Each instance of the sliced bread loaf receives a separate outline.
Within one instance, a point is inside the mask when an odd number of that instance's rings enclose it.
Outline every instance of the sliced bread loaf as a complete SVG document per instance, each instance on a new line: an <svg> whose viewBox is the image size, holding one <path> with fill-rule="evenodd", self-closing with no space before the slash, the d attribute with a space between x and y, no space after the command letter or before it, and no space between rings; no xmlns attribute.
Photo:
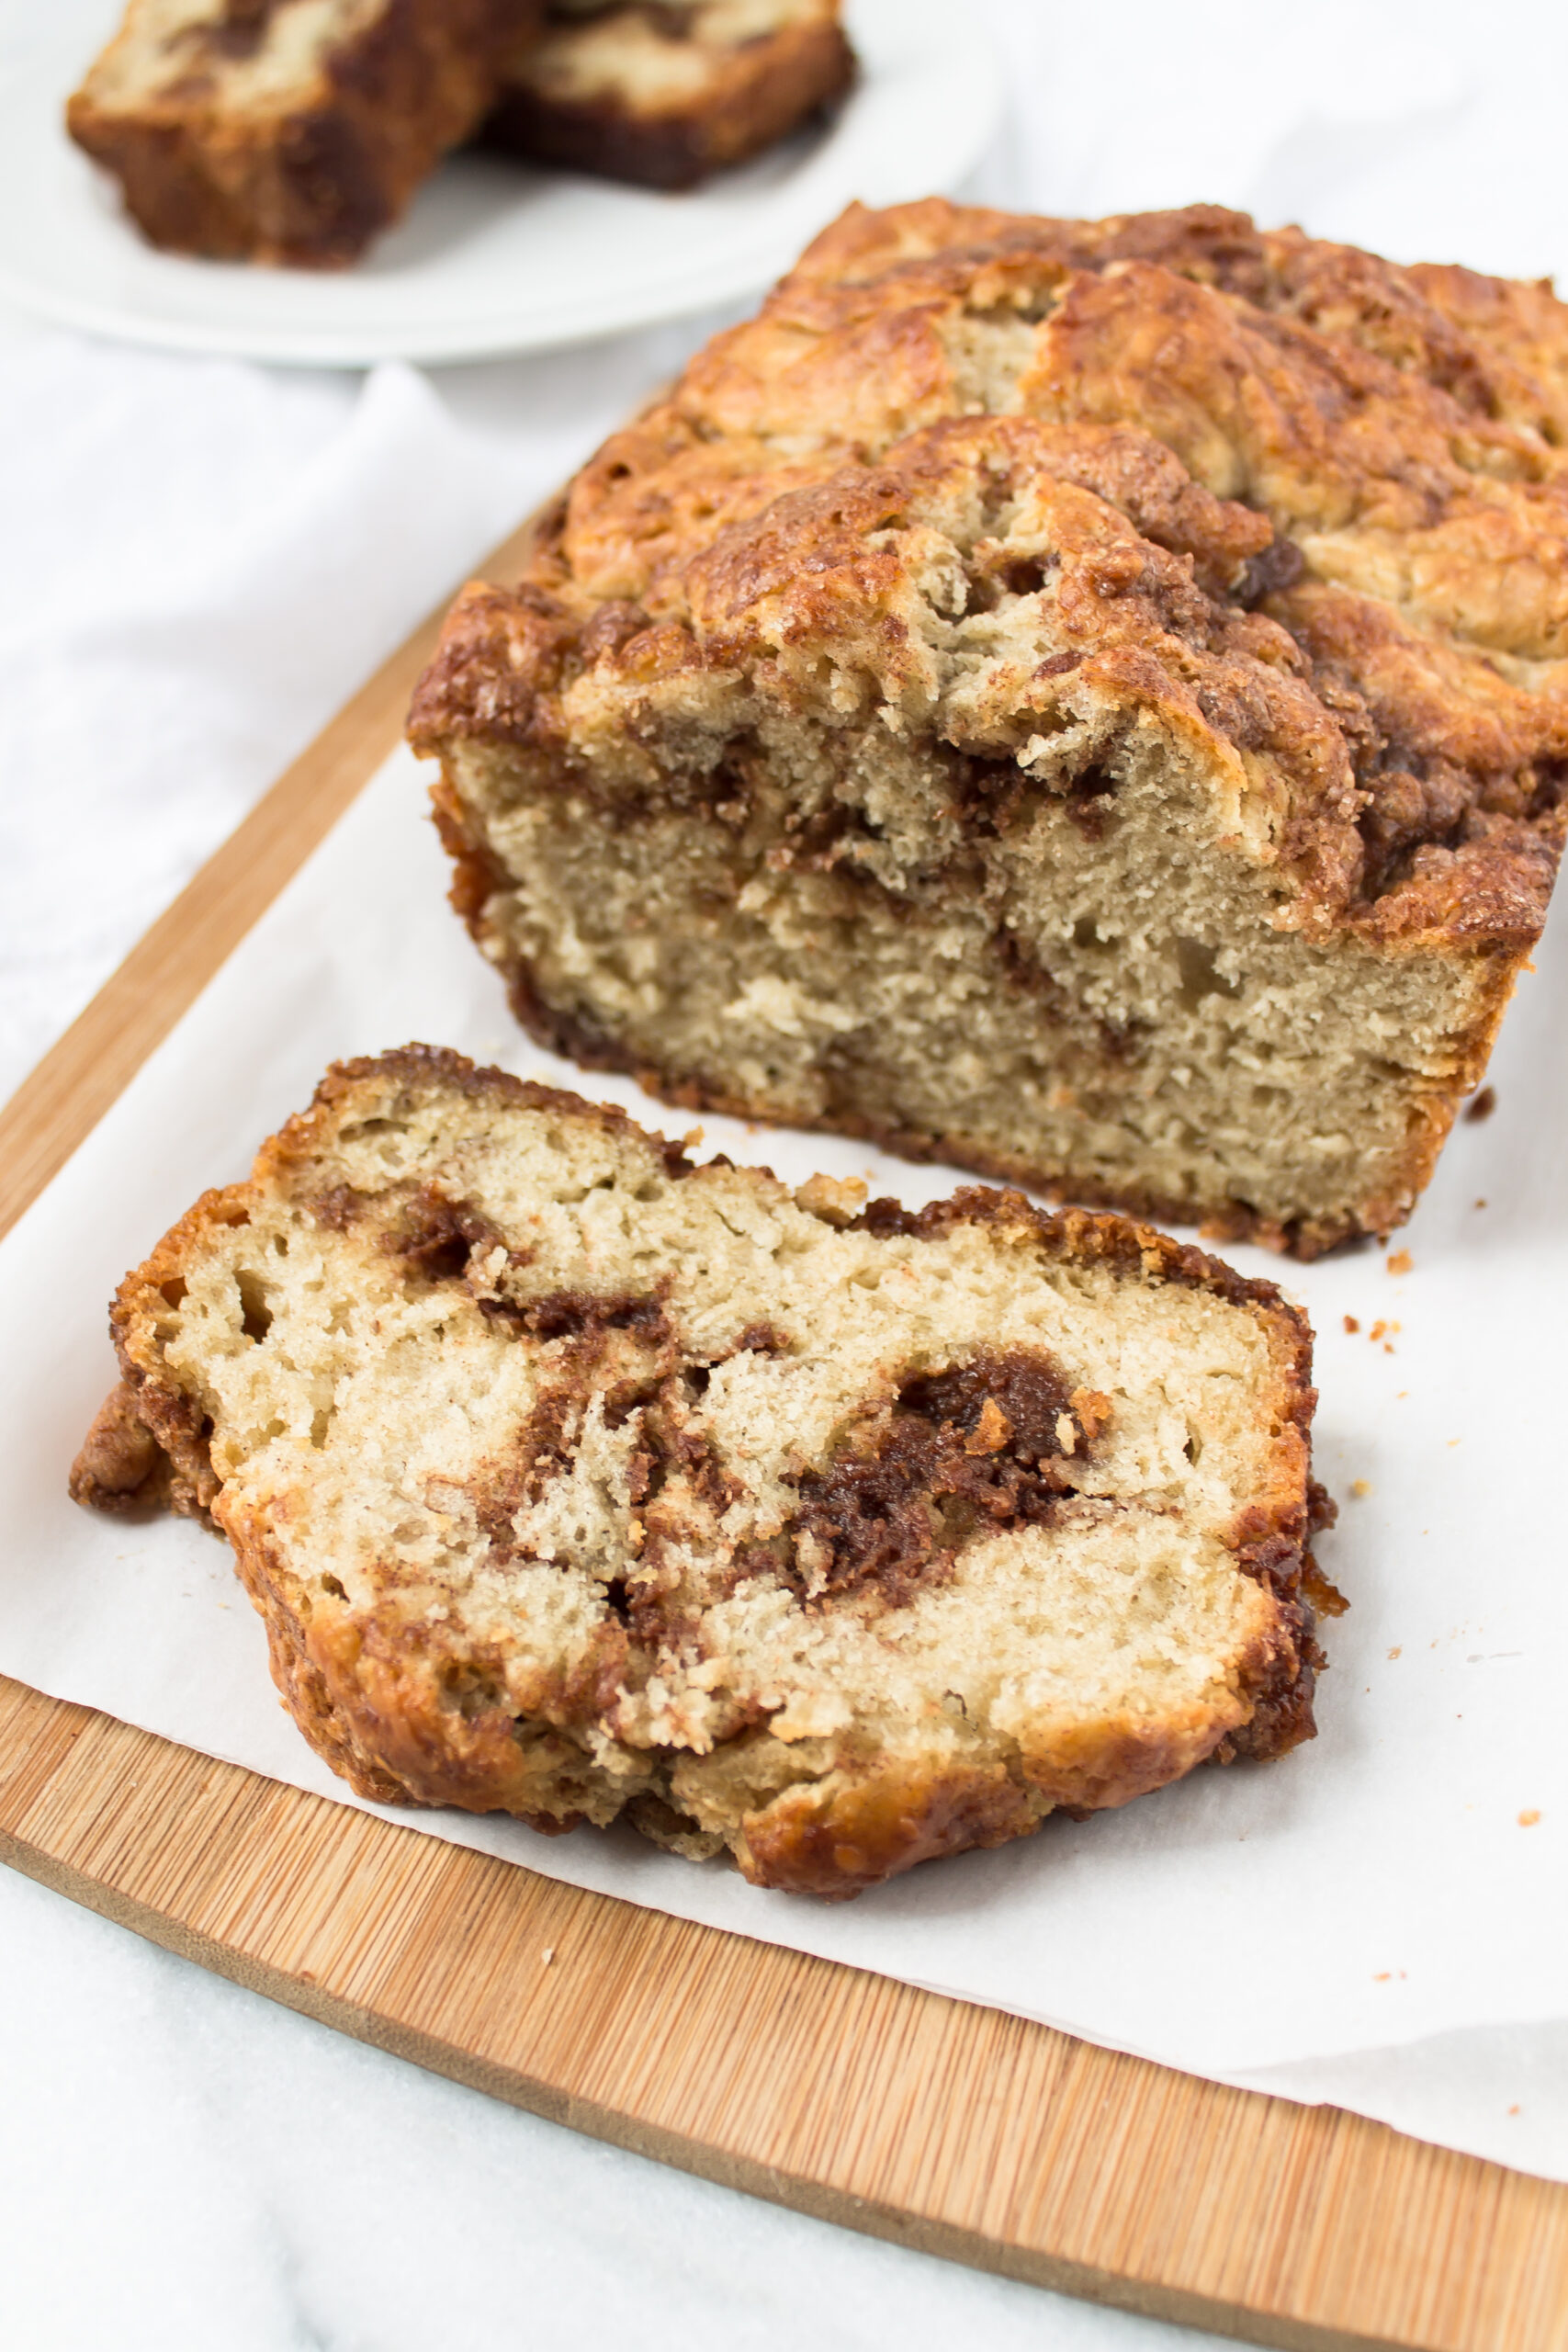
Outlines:
<svg viewBox="0 0 1568 2352"><path fill-rule="evenodd" d="M333 1069L310 1108L263 1148L249 1182L205 1196L122 1285L112 1317L124 1376L75 1466L77 1498L119 1510L168 1501L220 1527L269 1633L274 1676L307 1738L360 1792L385 1801L512 1812L545 1829L620 1818L690 1855L729 1849L750 1879L774 1887L846 1895L927 1857L1027 1834L1054 1808L1114 1807L1213 1757L1275 1756L1311 1736L1313 1672L1310 1333L1275 1290L1119 1217L1037 1212L1019 1194L973 1188L915 1215L822 1177L793 1193L764 1171L701 1165L617 1114L420 1046Z"/></svg>
<svg viewBox="0 0 1568 2352"><path fill-rule="evenodd" d="M454 898L536 1037L589 1066L624 1068L682 1105L846 1130L1046 1192L1313 1253L1408 1216L1540 931L1568 819L1568 311L1544 288L1391 263L1208 208L1082 223L931 202L840 219L748 322L714 337L663 403L610 439L556 508L521 582L468 590L413 706L413 741L440 758L439 810L457 866Z"/></svg>

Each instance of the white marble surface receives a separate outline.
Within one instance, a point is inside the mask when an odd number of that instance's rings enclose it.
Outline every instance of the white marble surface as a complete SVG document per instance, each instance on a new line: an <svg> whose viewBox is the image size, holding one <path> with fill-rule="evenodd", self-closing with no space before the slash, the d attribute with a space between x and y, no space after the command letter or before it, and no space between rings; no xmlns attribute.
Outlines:
<svg viewBox="0 0 1568 2352"><path fill-rule="evenodd" d="M510 2342L635 2334L647 2347L1011 2344L1149 2352L1203 2339L971 2274L717 2190L510 2111L274 2008L10 1875L0 1873L0 2291L6 2339L29 2350L440 2352L480 2334ZM8 526L0 584L0 1093L16 1082L244 808L414 617L691 345L701 324L528 364L355 379L152 359L0 321L0 506ZM1558 162L1568 21L1541 5L1510 10L1506 40L1476 39L1473 10L1450 5L1154 5L1089 12L1061 0L972 0L1008 46L1014 109L978 193L1084 213L1212 197L1381 247L1529 273L1568 268L1568 203ZM39 24L36 0L0 5L0 75Z"/></svg>

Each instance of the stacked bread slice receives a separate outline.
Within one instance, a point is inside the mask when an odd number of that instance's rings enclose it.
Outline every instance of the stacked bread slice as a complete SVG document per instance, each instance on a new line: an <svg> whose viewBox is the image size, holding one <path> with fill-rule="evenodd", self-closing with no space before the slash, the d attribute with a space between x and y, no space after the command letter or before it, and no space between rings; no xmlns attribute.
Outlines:
<svg viewBox="0 0 1568 2352"><path fill-rule="evenodd" d="M355 259L374 236L397 219L443 153L472 134L493 100L504 62L538 25L543 0L131 0L120 28L67 105L70 134L119 180L129 210L152 243L184 253L305 266L340 266Z"/></svg>
<svg viewBox="0 0 1568 2352"><path fill-rule="evenodd" d="M837 0L556 0L543 40L521 43L489 127L491 138L538 163L664 187L686 187L767 149L849 87L854 58L840 24Z"/></svg>
<svg viewBox="0 0 1568 2352"><path fill-rule="evenodd" d="M539 162L666 187L685 187L773 143L847 87L854 67L836 0L561 0L546 14L546 0L130 0L121 27L67 104L70 135L118 179L129 211L152 243L185 254L313 267L344 266L399 216L442 155L491 122L491 142Z"/></svg>

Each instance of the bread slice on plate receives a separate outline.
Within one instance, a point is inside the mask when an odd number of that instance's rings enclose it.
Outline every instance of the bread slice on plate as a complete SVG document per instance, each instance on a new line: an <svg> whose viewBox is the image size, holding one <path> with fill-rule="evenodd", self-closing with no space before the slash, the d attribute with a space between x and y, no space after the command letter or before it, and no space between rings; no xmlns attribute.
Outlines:
<svg viewBox="0 0 1568 2352"><path fill-rule="evenodd" d="M491 139L537 163L671 189L687 187L773 145L849 89L856 62L840 21L840 0L557 0L541 41L521 43L488 129Z"/></svg>
<svg viewBox="0 0 1568 2352"><path fill-rule="evenodd" d="M678 1103L846 1130L1056 1193L1313 1253L1407 1216L1541 928L1568 810L1568 310L1541 287L1392 263L1209 208L1088 223L1013 216L931 201L875 214L856 207L822 236L752 321L716 337L659 408L612 438L572 483L522 582L473 587L457 605L412 718L415 744L438 755L458 903L535 1035L590 1066L626 1068Z"/></svg>
<svg viewBox="0 0 1568 2352"><path fill-rule="evenodd" d="M914 1215L820 1176L793 1193L765 1171L699 1165L618 1114L422 1046L333 1069L310 1108L264 1147L249 1182L205 1196L123 1283L112 1314L123 1377L74 1467L77 1498L114 1510L170 1501L221 1528L269 1634L274 1678L307 1739L361 1794L382 1801L513 1813L546 1830L620 1819L693 1857L728 1850L761 1885L845 1896L927 1858L1028 1834L1053 1810L1115 1807L1213 1758L1275 1757L1311 1736L1314 1645L1306 1544L1323 1500L1310 1480L1310 1333L1274 1289L1118 1217L1037 1212L1019 1194L973 1188Z"/></svg>
<svg viewBox="0 0 1568 2352"><path fill-rule="evenodd" d="M502 67L538 26L543 0L131 0L120 28L67 104L71 136L119 180L127 208L152 243L185 254L305 266L342 266L355 260L375 235L396 220L444 152L470 135L494 97Z"/></svg>

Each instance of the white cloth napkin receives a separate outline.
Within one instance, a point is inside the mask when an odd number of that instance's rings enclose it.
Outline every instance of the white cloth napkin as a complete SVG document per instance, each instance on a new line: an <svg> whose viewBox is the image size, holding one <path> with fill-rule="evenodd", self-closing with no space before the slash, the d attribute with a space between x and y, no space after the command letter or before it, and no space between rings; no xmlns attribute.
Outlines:
<svg viewBox="0 0 1568 2352"><path fill-rule="evenodd" d="M1293 1277L1322 1328L1323 1430L1332 1483L1369 1476L1331 1560L1357 1606L1331 1633L1322 1741L1273 1773L1212 1775L1122 1816L929 1873L840 1914L832 1949L1239 2081L1353 2106L1437 2139L1568 2177L1568 2055L1561 1901L1568 1790L1551 1744L1562 1540L1546 1475L1564 1398L1549 1344L1565 1262L1561 1035L1567 977L1560 935L1512 1016L1498 1074L1504 1106L1489 1128L1461 1130L1410 1242L1417 1272L1402 1290L1368 1257ZM146 356L10 326L0 334L0 507L9 525L0 586L0 1092L17 1079L240 813L413 619L674 364L707 322L525 365L344 379ZM1044 0L980 0L974 12L1007 46L1016 105L976 194L1086 213L1212 196L1391 250L1536 274L1568 262L1556 117L1568 28L1544 7L1515 12L1509 42L1474 43L1467 9L1220 5L1091 12ZM58 1200L6 1252L7 1358L29 1365L24 1405L52 1464L108 1374L97 1320L111 1282L201 1183L236 1171L248 1144L303 1094L325 1054L422 1029L520 1057L469 951L450 929L406 785L384 784L386 854L405 861L429 963L401 954L394 1011L339 992L307 892L278 916L288 949L238 1006L255 1048L242 1104L204 1021L148 1075L196 1069L201 1083L174 1123L128 1105L114 1134L136 1143L116 1170L125 1230L103 1216L57 1287ZM88 1540L52 1522L45 1548L8 1550L0 1668L93 1700L117 1645L107 1616L74 1647L40 1580ZM543 1847L502 1826L532 1863L739 1925L747 1890L605 1841ZM123 1594L180 1553L224 1701L259 1684L255 1634L210 1546L169 1528L127 1562ZM996 1922L1023 1885L1045 1888L1029 1981L1003 1975ZM257 1767L313 1783L314 1768L271 1713ZM152 1681L195 1651L163 1652L118 1711L174 1731ZM1341 1809L1299 1873L1280 1866L1324 1790ZM1408 1328L1392 1360L1337 1329L1389 1311ZM821 1916L781 1905L774 1934L828 1950ZM1263 1882L1275 1898L1269 1939L1231 1935ZM362 813L323 856L372 861ZM0 15L0 65L26 31L17 6ZM907 1198L927 1197L940 1180L894 1168ZM231 1723L183 1735L231 1754Z"/></svg>

